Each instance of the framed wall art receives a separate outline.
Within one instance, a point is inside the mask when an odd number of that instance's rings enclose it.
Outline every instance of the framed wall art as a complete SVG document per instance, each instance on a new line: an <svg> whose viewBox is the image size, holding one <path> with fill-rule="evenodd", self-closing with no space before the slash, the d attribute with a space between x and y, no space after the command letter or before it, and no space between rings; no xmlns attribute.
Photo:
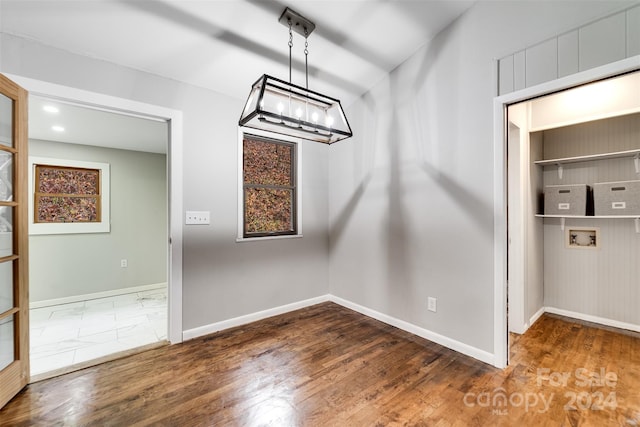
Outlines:
<svg viewBox="0 0 640 427"><path fill-rule="evenodd" d="M30 197L29 204L29 234L37 234L105 233L110 231L109 200L109 164L103 163L48 158L30 157L29 162L30 171L29 178Z"/></svg>

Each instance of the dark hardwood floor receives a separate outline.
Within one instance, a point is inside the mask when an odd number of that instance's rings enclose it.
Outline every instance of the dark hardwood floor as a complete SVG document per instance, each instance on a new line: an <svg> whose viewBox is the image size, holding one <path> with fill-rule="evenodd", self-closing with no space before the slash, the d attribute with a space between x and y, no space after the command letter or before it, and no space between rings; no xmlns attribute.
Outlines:
<svg viewBox="0 0 640 427"><path fill-rule="evenodd" d="M487 426L640 426L640 337L569 321L555 316L544 315L524 336L513 336L511 365L505 371L495 368L332 303L325 303L176 345L163 347L30 385L0 411L0 425L22 426L87 425L110 426L166 425L171 426Z"/></svg>

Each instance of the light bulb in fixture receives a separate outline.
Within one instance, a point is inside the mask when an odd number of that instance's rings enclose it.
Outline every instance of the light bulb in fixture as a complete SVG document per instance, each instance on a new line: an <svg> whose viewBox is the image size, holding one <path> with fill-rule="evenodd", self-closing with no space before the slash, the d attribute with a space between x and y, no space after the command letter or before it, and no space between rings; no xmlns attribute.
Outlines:
<svg viewBox="0 0 640 427"><path fill-rule="evenodd" d="M43 105L43 110L49 113L54 113L54 114L59 112L59 108L56 107L52 105L45 105L44 107Z"/></svg>
<svg viewBox="0 0 640 427"><path fill-rule="evenodd" d="M280 123L284 123L283 119L282 118L283 113L284 109L284 104L281 102L280 101L277 105L277 109L280 115Z"/></svg>
<svg viewBox="0 0 640 427"><path fill-rule="evenodd" d="M327 116L326 119L326 123L327 127L332 127L334 121L333 117L329 116Z"/></svg>
<svg viewBox="0 0 640 427"><path fill-rule="evenodd" d="M300 122L303 113L302 109L299 107L298 107L295 112L296 117ZM299 121L298 126L300 129L302 126L302 125Z"/></svg>
<svg viewBox="0 0 640 427"><path fill-rule="evenodd" d="M312 120L316 125L318 121L318 114L317 112L313 112L312 115Z"/></svg>
<svg viewBox="0 0 640 427"><path fill-rule="evenodd" d="M65 130L66 129L62 126L58 125L55 125L51 127L52 130L56 132L64 132Z"/></svg>

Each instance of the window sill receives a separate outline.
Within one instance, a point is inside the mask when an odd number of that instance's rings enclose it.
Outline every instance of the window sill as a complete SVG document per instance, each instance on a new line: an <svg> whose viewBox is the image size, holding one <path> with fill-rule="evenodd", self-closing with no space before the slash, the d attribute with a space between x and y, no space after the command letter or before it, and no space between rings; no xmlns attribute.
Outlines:
<svg viewBox="0 0 640 427"><path fill-rule="evenodd" d="M302 234L299 234L295 235L290 235L268 236L256 237L242 238L237 238L236 241L238 243L249 242L253 241L276 240L287 239L291 239L302 238L303 236Z"/></svg>

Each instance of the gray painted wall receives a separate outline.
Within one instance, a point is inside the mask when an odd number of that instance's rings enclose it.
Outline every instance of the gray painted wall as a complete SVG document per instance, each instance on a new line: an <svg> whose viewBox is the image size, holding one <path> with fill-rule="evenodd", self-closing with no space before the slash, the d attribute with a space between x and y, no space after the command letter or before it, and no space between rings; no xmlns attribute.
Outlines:
<svg viewBox="0 0 640 427"><path fill-rule="evenodd" d="M493 120L492 100L498 92L495 59L566 31L631 4L627 2L478 2L475 6L397 69L348 110L355 136L350 142L330 146L330 293L485 351L493 353L494 280L493 267ZM438 298L438 312L427 312L427 296Z"/></svg>
<svg viewBox="0 0 640 427"><path fill-rule="evenodd" d="M183 226L183 326L185 330L326 294L328 285L328 216L327 147L316 143L302 143L303 238L236 243L237 225L237 122L244 100L231 98L212 91L35 43L18 37L2 34L1 41L2 67L0 71L183 111L184 187L184 210L207 210L211 212L211 226Z"/></svg>
<svg viewBox="0 0 640 427"><path fill-rule="evenodd" d="M29 237L30 251L30 301L34 302L65 297L166 282L167 266L167 200L166 155L36 140L29 140L30 156L109 163L110 167L111 233L51 235L33 235ZM120 259L128 259L128 268L120 268Z"/></svg>
<svg viewBox="0 0 640 427"><path fill-rule="evenodd" d="M351 107L347 113L356 137L327 148L318 144L304 144L303 203L304 239L236 243L237 117L244 101L167 79L37 44L14 36L4 35L0 38L0 71L182 110L184 115L184 206L186 210L211 210L211 226L184 227L184 329L188 329L331 292L338 296L410 322L488 352L493 352L493 122L492 99L497 93L496 59L612 12L633 2L554 2L522 1L514 2L480 2ZM438 313L426 312L426 296L438 297Z"/></svg>

